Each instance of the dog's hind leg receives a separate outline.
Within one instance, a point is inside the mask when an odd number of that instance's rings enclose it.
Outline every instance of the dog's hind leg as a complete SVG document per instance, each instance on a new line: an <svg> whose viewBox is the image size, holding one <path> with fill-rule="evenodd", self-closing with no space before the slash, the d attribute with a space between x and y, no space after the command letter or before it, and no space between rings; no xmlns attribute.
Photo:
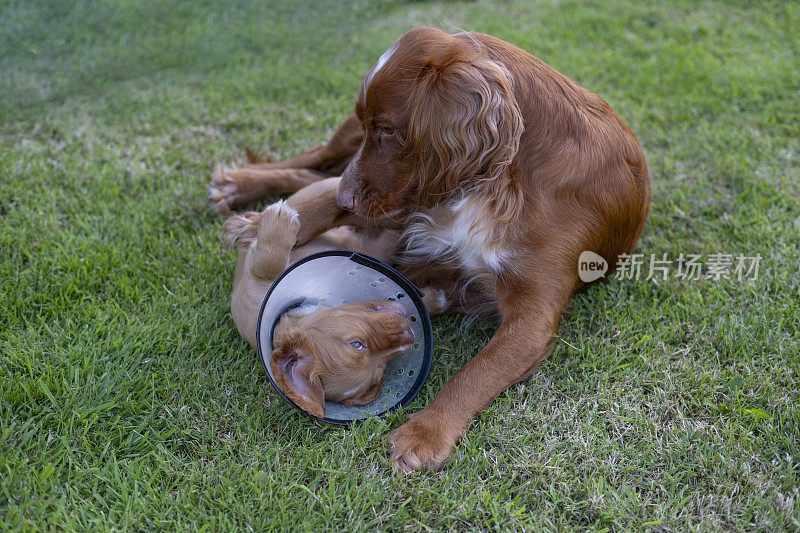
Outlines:
<svg viewBox="0 0 800 533"><path fill-rule="evenodd" d="M436 315L444 313L451 308L451 304L448 299L446 293L441 289L431 286L427 286L422 289L423 295L422 301L426 309L430 315Z"/></svg>
<svg viewBox="0 0 800 533"><path fill-rule="evenodd" d="M207 196L210 207L222 215L230 214L233 210L241 208L273 195L295 192L310 184L329 177L329 175L313 169L282 169L260 170L248 166L240 168L230 169L218 166L212 174L212 183Z"/></svg>
<svg viewBox="0 0 800 533"><path fill-rule="evenodd" d="M208 201L211 208L224 215L229 214L232 210L239 209L275 194L293 193L310 184L340 173L347 165L361 143L363 132L359 121L354 117L350 117L337 131L328 143L299 156L282 162L272 163L255 163L239 168L229 168L218 165L212 174L212 181L208 196Z"/></svg>
<svg viewBox="0 0 800 533"><path fill-rule="evenodd" d="M341 125L327 143L293 158L277 162L261 162L255 154L248 150L248 159L251 164L246 167L249 168L262 170L285 169L314 169L330 175L337 175L342 172L358 149L363 139L363 130L360 120L353 114Z"/></svg>

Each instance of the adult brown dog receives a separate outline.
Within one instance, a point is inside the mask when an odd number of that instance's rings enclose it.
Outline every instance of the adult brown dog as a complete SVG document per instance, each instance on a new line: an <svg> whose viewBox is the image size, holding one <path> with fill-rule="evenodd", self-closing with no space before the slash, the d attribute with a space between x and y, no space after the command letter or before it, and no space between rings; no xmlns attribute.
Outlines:
<svg viewBox="0 0 800 533"><path fill-rule="evenodd" d="M572 294L584 287L578 275L578 256L587 249L605 257L613 271L619 254L630 253L642 230L649 208L650 180L644 154L632 132L603 100L524 51L498 39L473 32L450 35L437 29L421 28L407 32L386 51L365 78L352 116L326 145L288 161L216 172L209 200L220 212L239 207L272 193L299 187L343 170L334 206L333 195L319 197L320 203L298 211L308 233L301 232L300 241L336 224L393 225L404 230L398 248L398 264L419 284L443 289L453 309L494 308L503 316L498 330L487 346L446 383L433 402L390 435L394 464L406 471L440 467L474 417L505 388L527 377L549 353L562 309Z"/></svg>

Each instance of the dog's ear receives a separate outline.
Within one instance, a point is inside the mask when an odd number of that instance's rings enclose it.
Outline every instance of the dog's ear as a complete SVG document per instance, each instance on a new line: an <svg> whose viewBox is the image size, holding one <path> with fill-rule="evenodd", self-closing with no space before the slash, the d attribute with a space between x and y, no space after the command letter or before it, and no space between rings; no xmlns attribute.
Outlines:
<svg viewBox="0 0 800 533"><path fill-rule="evenodd" d="M270 364L273 376L278 386L285 395L299 407L308 413L318 418L325 418L325 401L321 380L314 370L315 356L307 350L297 347L281 349L276 349L273 353Z"/></svg>
<svg viewBox="0 0 800 533"><path fill-rule="evenodd" d="M414 154L418 161L417 175L419 198L423 203L429 198L437 198L456 190L465 180L470 183L483 182L499 189L492 193L516 196L518 184L510 182L514 179L506 170L516 155L524 128L521 113L513 93L511 76L507 69L499 63L481 55L451 50L440 57L433 57L426 61L416 80L409 100L410 122L404 150Z"/></svg>

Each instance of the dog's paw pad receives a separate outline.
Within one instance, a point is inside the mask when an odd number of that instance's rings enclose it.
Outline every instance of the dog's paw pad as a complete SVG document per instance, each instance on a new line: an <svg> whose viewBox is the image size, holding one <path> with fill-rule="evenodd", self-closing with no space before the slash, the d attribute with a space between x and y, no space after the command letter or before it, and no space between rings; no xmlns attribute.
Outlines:
<svg viewBox="0 0 800 533"><path fill-rule="evenodd" d="M455 438L449 434L447 428L427 423L422 412L391 433L389 441L392 449L392 463L395 468L404 472L414 472L422 470L436 471L442 468L444 462L452 454L457 434Z"/></svg>
<svg viewBox="0 0 800 533"><path fill-rule="evenodd" d="M235 168L221 165L217 165L212 173L211 180L211 185L207 197L210 208L214 210L221 215L229 215L232 211L231 207L235 205L238 198L238 187L235 181L231 179L230 174Z"/></svg>

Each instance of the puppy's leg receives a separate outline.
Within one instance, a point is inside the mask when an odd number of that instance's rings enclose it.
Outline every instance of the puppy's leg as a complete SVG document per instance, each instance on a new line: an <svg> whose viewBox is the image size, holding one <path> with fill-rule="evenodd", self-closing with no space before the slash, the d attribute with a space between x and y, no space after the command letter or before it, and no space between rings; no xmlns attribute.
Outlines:
<svg viewBox="0 0 800 533"><path fill-rule="evenodd" d="M328 178L303 188L285 200L284 208L292 210L297 216L300 222L300 229L296 235L296 245L304 244L313 238L331 229L344 225L360 225L360 219L354 215L339 208L335 202L335 193L340 178ZM230 217L223 226L223 232L226 244L238 244L242 246L246 246L255 239L262 213L252 211L243 214Z"/></svg>
<svg viewBox="0 0 800 533"><path fill-rule="evenodd" d="M289 263L289 255L295 243L297 234L300 228L300 222L297 212L284 201L280 201L267 207L261 214L257 223L256 238L250 243L246 261L246 268L256 278L264 280L273 280L279 276Z"/></svg>
<svg viewBox="0 0 800 533"><path fill-rule="evenodd" d="M341 172L347 165L360 144L363 134L360 123L355 117L350 117L337 131L327 144L296 157L282 162L272 163L257 163L238 168L227 168L218 165L212 175L212 182L208 195L208 200L211 208L224 215L274 194L292 193L299 190L309 184Z"/></svg>
<svg viewBox="0 0 800 533"><path fill-rule="evenodd" d="M299 221L299 230L292 235L295 237L294 246L300 246L328 230L342 226L362 227L368 225L373 228L379 228L382 221L366 221L356 215L337 206L335 200L336 189L340 178L331 178L310 184L303 188L285 200L285 208L294 210ZM230 217L223 226L226 242L247 245L255 238L258 225L262 214L255 212L249 212L242 215Z"/></svg>
<svg viewBox="0 0 800 533"><path fill-rule="evenodd" d="M365 228L371 231L386 230L398 230L403 228L403 221L389 217L376 218L368 220L338 206L336 202L336 192L341 178L336 177L315 182L301 189L286 199L286 203L297 211L301 225L297 238L296 245L303 245L315 237L331 229L342 226L350 226L358 228Z"/></svg>
<svg viewBox="0 0 800 533"><path fill-rule="evenodd" d="M444 290L430 286L429 286L422 289L424 295L422 300L430 316L445 313L451 306L451 305Z"/></svg>
<svg viewBox="0 0 800 533"><path fill-rule="evenodd" d="M282 201L268 207L262 212L250 212L229 218L223 226L223 232L226 243L238 245L238 255L231 298L231 314L241 335L251 346L256 347L256 326L258 311L271 282L285 269L289 262L289 254L296 239L299 223L296 212Z"/></svg>
<svg viewBox="0 0 800 533"><path fill-rule="evenodd" d="M288 266L288 256L294 245L300 224L297 212L283 200L269 206L262 212L249 212L231 217L223 224L223 238L227 245L238 245L245 258L243 273L261 280L273 280Z"/></svg>

